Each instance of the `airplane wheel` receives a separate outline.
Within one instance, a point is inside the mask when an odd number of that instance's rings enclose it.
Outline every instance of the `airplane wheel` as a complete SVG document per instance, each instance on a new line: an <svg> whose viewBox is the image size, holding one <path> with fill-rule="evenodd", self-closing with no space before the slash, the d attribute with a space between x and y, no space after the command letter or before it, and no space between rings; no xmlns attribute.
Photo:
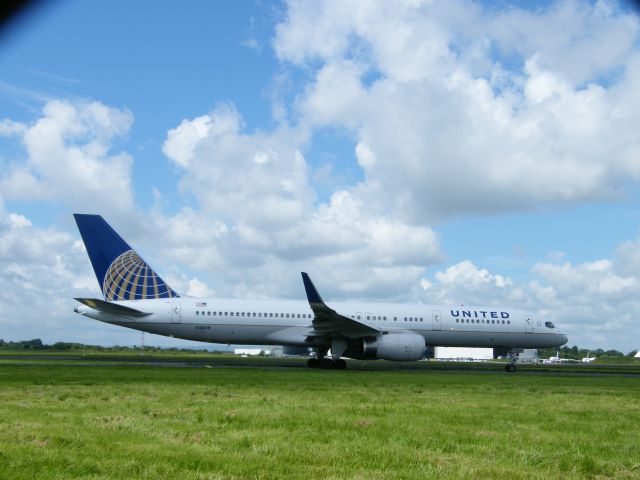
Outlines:
<svg viewBox="0 0 640 480"><path fill-rule="evenodd" d="M338 359L334 361L334 367L335 369L342 370L346 369L347 365L345 360L342 359Z"/></svg>
<svg viewBox="0 0 640 480"><path fill-rule="evenodd" d="M320 365L320 361L316 358L309 358L307 361L307 366L310 368L318 368Z"/></svg>
<svg viewBox="0 0 640 480"><path fill-rule="evenodd" d="M334 367L334 361L329 358L325 358L321 360L320 364L323 369L333 369Z"/></svg>
<svg viewBox="0 0 640 480"><path fill-rule="evenodd" d="M509 364L505 366L505 369L506 371L511 373L516 371L516 369L515 365L511 364Z"/></svg>

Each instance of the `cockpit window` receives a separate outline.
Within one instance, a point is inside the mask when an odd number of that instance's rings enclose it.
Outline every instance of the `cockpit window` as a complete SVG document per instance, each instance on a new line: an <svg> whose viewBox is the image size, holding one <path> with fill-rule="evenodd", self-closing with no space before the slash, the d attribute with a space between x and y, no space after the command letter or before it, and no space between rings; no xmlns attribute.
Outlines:
<svg viewBox="0 0 640 480"><path fill-rule="evenodd" d="M552 329L556 328L555 327L553 323L549 321L546 321L545 324L546 327Z"/></svg>

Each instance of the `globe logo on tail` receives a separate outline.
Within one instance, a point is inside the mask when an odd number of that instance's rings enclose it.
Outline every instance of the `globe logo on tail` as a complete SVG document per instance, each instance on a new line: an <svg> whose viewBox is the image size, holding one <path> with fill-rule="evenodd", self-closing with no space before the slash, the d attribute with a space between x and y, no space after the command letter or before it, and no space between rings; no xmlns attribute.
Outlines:
<svg viewBox="0 0 640 480"><path fill-rule="evenodd" d="M128 250L118 256L110 265L105 275L102 288L105 299L109 301L166 298L179 297L149 266L134 250Z"/></svg>

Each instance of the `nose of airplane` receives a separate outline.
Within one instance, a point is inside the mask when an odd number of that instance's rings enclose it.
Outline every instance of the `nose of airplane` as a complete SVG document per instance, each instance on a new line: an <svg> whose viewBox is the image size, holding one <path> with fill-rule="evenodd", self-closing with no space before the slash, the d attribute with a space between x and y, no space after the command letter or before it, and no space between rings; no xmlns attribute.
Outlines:
<svg viewBox="0 0 640 480"><path fill-rule="evenodd" d="M568 342L568 338L567 335L563 334L558 334L558 339L561 343L558 345L563 345L567 343Z"/></svg>

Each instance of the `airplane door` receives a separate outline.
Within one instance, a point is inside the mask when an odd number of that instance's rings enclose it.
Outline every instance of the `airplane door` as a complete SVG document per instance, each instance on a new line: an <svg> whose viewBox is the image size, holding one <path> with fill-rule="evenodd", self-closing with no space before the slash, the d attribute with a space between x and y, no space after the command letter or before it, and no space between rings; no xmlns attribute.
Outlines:
<svg viewBox="0 0 640 480"><path fill-rule="evenodd" d="M525 333L533 333L533 322L531 318L531 316L527 315L525 317Z"/></svg>
<svg viewBox="0 0 640 480"><path fill-rule="evenodd" d="M432 311L432 320L433 318L432 326L433 330L441 330L442 328L441 312L439 311Z"/></svg>
<svg viewBox="0 0 640 480"><path fill-rule="evenodd" d="M171 323L180 323L181 321L181 305L180 301L172 301L171 304Z"/></svg>

